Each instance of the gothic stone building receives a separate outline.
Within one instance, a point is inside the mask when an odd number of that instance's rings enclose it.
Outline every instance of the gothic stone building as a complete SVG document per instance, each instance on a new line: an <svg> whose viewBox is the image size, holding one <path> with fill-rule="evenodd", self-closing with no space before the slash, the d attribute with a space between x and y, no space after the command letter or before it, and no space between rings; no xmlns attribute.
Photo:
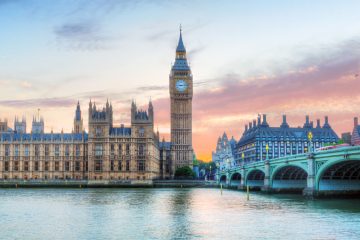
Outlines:
<svg viewBox="0 0 360 240"><path fill-rule="evenodd" d="M6 126L0 134L0 179L88 179L99 180L103 179L130 180L145 180L158 178L160 174L160 167L158 143L158 134L154 132L154 111L151 101L147 111L139 110L133 101L131 109L131 126L127 127L123 125L117 127L113 126L113 114L112 105L107 102L104 108L98 109L95 104L89 102L89 133L83 131L80 106L78 102L74 120L74 133L44 133L44 120L35 118L33 120L31 133L26 133L26 120L19 121L15 118L14 131ZM6 125L7 121L1 124Z"/></svg>
<svg viewBox="0 0 360 240"><path fill-rule="evenodd" d="M160 178L173 178L176 168L183 166L192 166L193 157L192 140L192 75L187 60L181 33L176 51L176 59L170 73L171 127L171 142L159 141L159 133L154 133L154 109L150 100L147 111L139 110L133 101L131 107L131 125L127 127L123 125L113 126L113 111L112 104L108 102L103 108L99 108L90 101L88 111L88 133L85 132L79 102L76 108L72 133L44 133L44 120L39 116L33 118L31 133L26 133L26 119L19 120L15 117L14 129L9 128L7 120L0 121L0 179L78 179L101 180L148 180Z"/></svg>

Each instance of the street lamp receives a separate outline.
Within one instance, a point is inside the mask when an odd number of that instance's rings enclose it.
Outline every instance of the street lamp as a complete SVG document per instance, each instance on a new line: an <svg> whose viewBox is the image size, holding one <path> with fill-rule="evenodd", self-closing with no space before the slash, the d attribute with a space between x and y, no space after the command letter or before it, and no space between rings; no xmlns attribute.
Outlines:
<svg viewBox="0 0 360 240"><path fill-rule="evenodd" d="M245 156L244 152L242 152L242 156L241 154L243 164L244 166L244 160Z"/></svg>
<svg viewBox="0 0 360 240"><path fill-rule="evenodd" d="M310 154L312 151L312 143L313 135L311 131L308 132L309 147L310 149L309 148L310 152L309 150Z"/></svg>
<svg viewBox="0 0 360 240"><path fill-rule="evenodd" d="M266 160L268 160L268 156L269 146L267 143L265 148L266 150Z"/></svg>
<svg viewBox="0 0 360 240"><path fill-rule="evenodd" d="M216 162L215 166L216 164L216 173L217 177L216 175L217 179L215 180L219 180L220 168L219 170L220 164L219 162Z"/></svg>
<svg viewBox="0 0 360 240"><path fill-rule="evenodd" d="M211 179L211 172L212 166L210 165L209 178L210 181Z"/></svg>

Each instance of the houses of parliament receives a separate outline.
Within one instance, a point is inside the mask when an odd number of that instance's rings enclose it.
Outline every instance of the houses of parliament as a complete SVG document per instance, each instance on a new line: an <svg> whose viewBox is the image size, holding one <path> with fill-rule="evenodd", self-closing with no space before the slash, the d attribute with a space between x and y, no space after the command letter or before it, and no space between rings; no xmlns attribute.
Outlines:
<svg viewBox="0 0 360 240"><path fill-rule="evenodd" d="M187 61L186 51L182 38L181 29L178 45L176 49L176 57L169 76L169 87L171 106L170 118L171 122L171 141L167 142L159 138L159 132L154 131L155 110L151 100L146 110L139 109L134 101L131 105L131 121L130 126L114 126L113 121L113 106L108 101L101 107L90 101L88 108L88 127L86 132L83 122L83 115L78 101L73 120L73 133L63 133L45 132L45 120L39 116L33 117L30 131L28 131L26 119L15 118L13 129L10 127L7 120L0 120L0 179L50 179L109 180L140 180L169 179L173 178L176 168L184 166L192 167L193 159L192 136L192 100L193 90L192 73Z"/></svg>

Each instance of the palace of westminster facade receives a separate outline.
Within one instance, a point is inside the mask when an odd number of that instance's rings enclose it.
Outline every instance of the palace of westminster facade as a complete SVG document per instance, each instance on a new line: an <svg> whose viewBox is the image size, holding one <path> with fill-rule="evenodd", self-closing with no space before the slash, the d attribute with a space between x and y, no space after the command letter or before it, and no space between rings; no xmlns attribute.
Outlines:
<svg viewBox="0 0 360 240"><path fill-rule="evenodd" d="M182 39L181 31L176 53L176 58L171 70L169 80L169 86L171 106L171 142L160 141L159 133L154 131L154 109L150 100L147 110L140 110L133 101L131 107L131 126L126 127L122 124L117 127L113 126L113 111L112 104L107 102L103 108L99 108L90 101L88 111L88 132L85 131L79 101L76 108L72 133L44 133L44 120L39 116L33 118L31 132L27 133L27 125L25 119L20 120L15 118L13 130L8 125L7 120L0 121L0 179L77 179L100 180L141 180L164 179L173 178L176 168L184 166L192 167L193 161L192 134L192 105L193 85L191 71L187 61L185 48Z"/></svg>

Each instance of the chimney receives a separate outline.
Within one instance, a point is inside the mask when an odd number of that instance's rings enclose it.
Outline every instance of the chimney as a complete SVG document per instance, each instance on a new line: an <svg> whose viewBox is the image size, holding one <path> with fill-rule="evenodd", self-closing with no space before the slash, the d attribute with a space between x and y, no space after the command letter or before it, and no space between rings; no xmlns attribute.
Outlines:
<svg viewBox="0 0 360 240"><path fill-rule="evenodd" d="M246 123L245 127L245 131L248 131L248 125Z"/></svg>
<svg viewBox="0 0 360 240"><path fill-rule="evenodd" d="M257 121L258 119L258 124L256 125L260 126L261 124L261 115L259 113L258 117Z"/></svg>
<svg viewBox="0 0 360 240"><path fill-rule="evenodd" d="M320 123L320 119L317 119L317 123L316 128L321 128Z"/></svg>
<svg viewBox="0 0 360 240"><path fill-rule="evenodd" d="M249 125L249 129L252 129L252 123L250 121Z"/></svg>
<svg viewBox="0 0 360 240"><path fill-rule="evenodd" d="M311 128L313 128L313 121L311 121L310 124Z"/></svg>
<svg viewBox="0 0 360 240"><path fill-rule="evenodd" d="M354 120L354 127L357 127L358 125L358 117L355 117Z"/></svg>
<svg viewBox="0 0 360 240"><path fill-rule="evenodd" d="M306 124L309 124L309 115L306 115Z"/></svg>
<svg viewBox="0 0 360 240"><path fill-rule="evenodd" d="M256 127L256 120L253 120L253 127Z"/></svg>
<svg viewBox="0 0 360 240"><path fill-rule="evenodd" d="M328 124L328 116L325 116L325 124Z"/></svg>
<svg viewBox="0 0 360 240"><path fill-rule="evenodd" d="M284 115L282 116L283 120L283 121L280 127L286 128L289 127L288 123L287 122L286 115Z"/></svg>
<svg viewBox="0 0 360 240"><path fill-rule="evenodd" d="M267 125L266 114L263 114L263 120L262 124L265 125Z"/></svg>

